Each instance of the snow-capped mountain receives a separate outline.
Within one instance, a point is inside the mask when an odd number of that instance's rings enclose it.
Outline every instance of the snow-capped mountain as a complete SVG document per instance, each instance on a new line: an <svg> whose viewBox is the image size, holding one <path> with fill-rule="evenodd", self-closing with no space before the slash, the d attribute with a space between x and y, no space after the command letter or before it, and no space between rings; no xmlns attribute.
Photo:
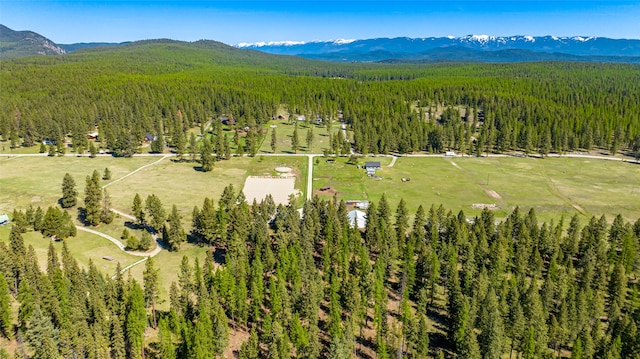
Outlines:
<svg viewBox="0 0 640 359"><path fill-rule="evenodd" d="M523 54L532 53L542 53L541 57L537 55L537 60L549 57L543 54L554 54L556 60L559 54L570 55L568 59L575 56L586 57L640 57L640 40L616 39L580 36L567 37L518 35L511 36L468 35L459 37L450 36L446 37L411 38L406 37L392 38L382 38L359 40L347 40L313 41L309 42L293 41L264 42L256 43L242 43L235 46L239 48L257 50L274 54L294 55L312 58L339 61L377 61L391 59L407 59L418 60L423 59L430 54L441 52L445 50L449 52L459 49L468 54L470 49L474 52L480 52L509 50L527 50ZM596 61L607 61L605 58ZM508 52L514 55L514 51Z"/></svg>

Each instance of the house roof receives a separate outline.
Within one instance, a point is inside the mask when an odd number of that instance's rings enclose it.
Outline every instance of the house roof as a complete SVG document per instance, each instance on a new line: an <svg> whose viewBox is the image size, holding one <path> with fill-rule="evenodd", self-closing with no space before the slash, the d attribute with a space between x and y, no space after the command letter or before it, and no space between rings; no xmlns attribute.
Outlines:
<svg viewBox="0 0 640 359"><path fill-rule="evenodd" d="M2 223L9 222L9 218L8 215L4 214L2 215L0 215L0 223Z"/></svg>
<svg viewBox="0 0 640 359"><path fill-rule="evenodd" d="M356 210L352 210L347 214L351 228L365 228L366 226L367 219L366 218L366 213L362 211Z"/></svg>
<svg viewBox="0 0 640 359"><path fill-rule="evenodd" d="M373 161L375 162L365 162L364 168L368 167L381 167L381 166L380 162L379 162Z"/></svg>

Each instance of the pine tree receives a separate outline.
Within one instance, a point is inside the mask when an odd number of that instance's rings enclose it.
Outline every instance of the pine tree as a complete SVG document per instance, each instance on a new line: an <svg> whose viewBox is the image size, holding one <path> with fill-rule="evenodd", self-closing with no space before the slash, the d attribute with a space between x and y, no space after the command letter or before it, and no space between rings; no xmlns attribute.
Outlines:
<svg viewBox="0 0 640 359"><path fill-rule="evenodd" d="M114 315L111 320L111 357L114 359L125 359L126 355L126 348L124 335L122 323L117 315Z"/></svg>
<svg viewBox="0 0 640 359"><path fill-rule="evenodd" d="M98 151L93 141L91 141L89 146L90 158L95 158L97 155Z"/></svg>
<svg viewBox="0 0 640 359"><path fill-rule="evenodd" d="M311 126L307 131L306 137L307 151L310 152L312 144L313 144L314 138L313 126Z"/></svg>
<svg viewBox="0 0 640 359"><path fill-rule="evenodd" d="M11 335L11 326L12 328L11 316L10 295L7 281L1 270L0 273L0 334L6 338L9 338Z"/></svg>
<svg viewBox="0 0 640 359"><path fill-rule="evenodd" d="M145 202L145 208L150 220L149 223L155 230L155 231L159 231L163 226L165 222L166 218L166 213L163 206L161 200L154 194L150 194L147 198Z"/></svg>
<svg viewBox="0 0 640 359"><path fill-rule="evenodd" d="M126 327L125 325L126 343L128 358L143 358L143 349L144 333L146 326L146 316L144 296L142 290L136 281L132 279L128 295L127 304Z"/></svg>
<svg viewBox="0 0 640 359"><path fill-rule="evenodd" d="M137 192L133 200L132 212L137 221L139 225L143 225L145 222L145 214L141 198Z"/></svg>
<svg viewBox="0 0 640 359"><path fill-rule="evenodd" d="M277 140L276 129L274 128L272 128L271 135L271 141L270 145L271 147L272 153L275 153L276 152Z"/></svg>
<svg viewBox="0 0 640 359"><path fill-rule="evenodd" d="M106 181L111 179L112 175L110 169L107 167L106 167L103 174L102 179Z"/></svg>
<svg viewBox="0 0 640 359"><path fill-rule="evenodd" d="M58 341L58 331L53 325L49 316L41 310L40 305L35 304L31 318L29 328L26 333L27 342L34 351L33 359L57 359L59 356L57 339Z"/></svg>
<svg viewBox="0 0 640 359"><path fill-rule="evenodd" d="M60 201L62 208L69 208L75 206L77 203L77 197L78 193L75 187L76 185L74 180L69 173L66 173L63 178L62 185L62 197Z"/></svg>
<svg viewBox="0 0 640 359"><path fill-rule="evenodd" d="M502 352L504 331L502 319L502 316L499 309L495 291L490 287L483 301L480 309L479 326L481 333L479 339L480 348L483 354L483 358L490 359L500 359Z"/></svg>
<svg viewBox="0 0 640 359"><path fill-rule="evenodd" d="M156 314L155 307L156 301L159 296L158 270L154 266L154 262L153 257L148 257L143 274L144 294L145 300L147 307L151 305L153 321L154 328L157 328Z"/></svg>
<svg viewBox="0 0 640 359"><path fill-rule="evenodd" d="M149 250L154 242L152 235L146 231L145 230L142 234L139 245L139 249L145 251Z"/></svg>
<svg viewBox="0 0 640 359"><path fill-rule="evenodd" d="M168 321L166 318L162 318L159 323L158 342L158 352L160 358L165 359L176 359L176 348L173 339L172 333L170 329Z"/></svg>
<svg viewBox="0 0 640 359"><path fill-rule="evenodd" d="M294 129L291 142L292 150L293 153L297 153L298 148L299 146L298 127L298 123L296 120L294 127Z"/></svg>
<svg viewBox="0 0 640 359"><path fill-rule="evenodd" d="M214 166L214 158L212 154L213 149L212 149L210 141L205 137L203 140L203 146L200 155L201 170L205 172L208 172L212 170Z"/></svg>
<svg viewBox="0 0 640 359"><path fill-rule="evenodd" d="M98 172L94 171L92 177L86 176L85 196L84 199L85 207L84 205L85 222L89 225L96 226L100 221L102 194L102 190L100 186L100 178Z"/></svg>
<svg viewBox="0 0 640 359"><path fill-rule="evenodd" d="M103 192L102 201L102 208L100 216L100 221L106 224L108 224L112 222L114 218L114 212L111 211L111 204L110 197L106 189L103 189L102 192Z"/></svg>
<svg viewBox="0 0 640 359"><path fill-rule="evenodd" d="M177 207L174 203L172 211L168 218L169 226L167 234L168 234L168 238L163 238L165 242L169 245L172 250L179 250L180 246L186 239L186 234L181 224L181 216L178 212Z"/></svg>
<svg viewBox="0 0 640 359"><path fill-rule="evenodd" d="M190 135L189 142L189 146L190 162L195 162L195 159L198 152L198 149L196 137L193 131Z"/></svg>

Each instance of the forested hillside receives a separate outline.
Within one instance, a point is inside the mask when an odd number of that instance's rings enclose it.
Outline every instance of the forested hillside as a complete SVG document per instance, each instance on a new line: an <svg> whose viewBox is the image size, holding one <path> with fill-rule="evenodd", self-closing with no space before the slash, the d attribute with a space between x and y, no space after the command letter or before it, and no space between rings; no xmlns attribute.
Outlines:
<svg viewBox="0 0 640 359"><path fill-rule="evenodd" d="M640 67L634 65L567 63L401 65L383 64L342 64L318 62L292 57L284 57L237 49L211 41L188 43L166 40L136 42L122 47L85 50L63 56L3 61L0 73L0 136L14 147L31 146L46 138L56 140L70 134L78 142L82 142L85 134L98 128L104 140L102 146L120 153L132 153L146 133L162 133L169 137L179 129L186 129L222 115L233 117L236 128L257 127L276 116L278 109L284 108L288 113L337 120L340 114L353 131L353 147L360 153L414 152L419 151L438 152L450 149L471 153L518 151L547 153L600 148L616 153L622 151L640 153L640 101L637 85L640 81Z"/></svg>
<svg viewBox="0 0 640 359"><path fill-rule="evenodd" d="M142 284L117 274L111 279L102 275L93 263L85 270L80 268L64 246L61 254L50 247L45 272L41 272L33 247L26 247L18 226L12 230L8 247L0 242L0 335L15 339L16 358L210 358L224 354L232 344L239 358L391 358L502 358L506 357L637 358L640 353L640 289L638 285L640 221L626 222L618 215L609 226L605 217L581 221L577 216L539 224L535 212L522 213L516 208L505 221L496 223L490 210L469 223L462 212L455 214L441 207L419 207L412 221L403 201L393 205L384 199L368 208L365 231L350 228L345 202L313 200L305 203L302 218L293 205L275 207L267 203L251 206L227 190L216 206L208 199L210 209L220 215L207 217L215 222L215 252L202 263L184 257L178 279L171 287L168 311L155 311L158 299L157 262L147 260ZM266 220L276 215L270 226ZM19 309L10 310L12 301Z"/></svg>

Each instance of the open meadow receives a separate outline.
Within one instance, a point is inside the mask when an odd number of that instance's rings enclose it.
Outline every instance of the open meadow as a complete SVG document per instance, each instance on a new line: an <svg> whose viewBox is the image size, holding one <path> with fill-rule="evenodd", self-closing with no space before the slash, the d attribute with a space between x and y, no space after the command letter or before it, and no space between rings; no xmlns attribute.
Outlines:
<svg viewBox="0 0 640 359"><path fill-rule="evenodd" d="M393 167L388 167L391 158L381 157L366 157L359 160L361 166L367 161L380 161L382 168L376 172L377 179L367 177L365 171L347 163L347 158L338 158L333 164L321 158L314 171L314 193L323 196L331 196L337 191L338 198L349 200L365 200L378 201L384 192L393 209L403 197L410 212L414 213L419 205L441 204L448 210L456 212L463 210L467 216L475 216L481 212L481 205L496 205L495 214L497 218L503 218L517 206L526 211L533 207L541 220L557 218L561 215L572 216L576 213L586 216L605 214L610 221L618 212L628 220L636 220L640 215L640 165L634 163L583 158L535 158L493 157L485 158L463 157L448 158L438 157L399 157ZM317 190L325 185L332 188L322 192ZM409 179L403 183L402 178Z"/></svg>
<svg viewBox="0 0 640 359"><path fill-rule="evenodd" d="M233 184L237 194L242 188L247 176L276 175L274 167L281 166L291 167L295 176L295 188L300 191L300 204L303 200L307 177L307 157L246 157L216 162L213 171L207 173L196 170L198 163L174 162L172 158L148 157L118 158L102 156L92 159L72 156L56 157L0 157L0 186L3 190L0 196L0 214L10 214L14 209L25 210L28 205L46 207L56 205L61 195L61 185L64 174L69 173L74 177L78 194L78 205L82 206L85 177L97 169L102 176L105 166L112 172L112 179L103 182L110 196L113 208L130 214L133 197L138 192L143 199L148 195L155 194L160 198L167 211L175 204L183 216L183 225L188 232L191 224L191 211L194 205L202 206L203 197L210 197L217 202L225 186ZM141 259L122 251L109 241L94 234L78 231L77 236L67 240L68 247L81 266L87 268L91 259L103 273L110 275L115 273L116 263L120 262L122 268ZM161 251L155 258L160 269L161 298L167 299L170 283L176 280L182 257L188 256L192 264L196 257L203 264L208 248L185 243L179 252ZM41 267L46 267L47 251L50 239L32 231L22 234L26 245L33 245ZM118 239L129 219L116 215L112 224L102 224L91 228ZM133 278L141 282L144 263L130 269ZM10 228L0 226L0 241L8 242ZM128 228L129 232L140 237L143 230ZM60 251L62 242L54 242L54 246ZM71 209L71 215L75 219L78 211ZM112 257L114 261L104 260L104 256ZM158 307L168 307L168 300Z"/></svg>
<svg viewBox="0 0 640 359"><path fill-rule="evenodd" d="M48 206L55 205L61 196L61 186L64 175L68 173L74 178L80 201L82 197L86 181L86 176L90 176L96 169L102 177L105 168L109 168L112 174L111 181L101 181L103 185L115 181L138 168L158 160L156 157L115 158L110 156L101 156L94 158L67 155L62 157L0 157L0 204L0 213L12 212L14 208L24 209L30 204L35 207L39 206L46 210Z"/></svg>
<svg viewBox="0 0 640 359"><path fill-rule="evenodd" d="M299 147L297 153L302 154L322 153L330 148L330 138L325 125L318 125L308 122L298 122L298 133ZM264 127L267 132L258 153L260 154L269 153L273 153L271 145L272 133L275 129L276 134L276 153L293 153L292 148L292 140L295 127L293 123L289 123L285 121L272 120ZM313 127L313 139L311 146L307 146L307 132ZM332 135L341 134L339 124L335 123L331 129ZM269 126L278 126L275 128Z"/></svg>

